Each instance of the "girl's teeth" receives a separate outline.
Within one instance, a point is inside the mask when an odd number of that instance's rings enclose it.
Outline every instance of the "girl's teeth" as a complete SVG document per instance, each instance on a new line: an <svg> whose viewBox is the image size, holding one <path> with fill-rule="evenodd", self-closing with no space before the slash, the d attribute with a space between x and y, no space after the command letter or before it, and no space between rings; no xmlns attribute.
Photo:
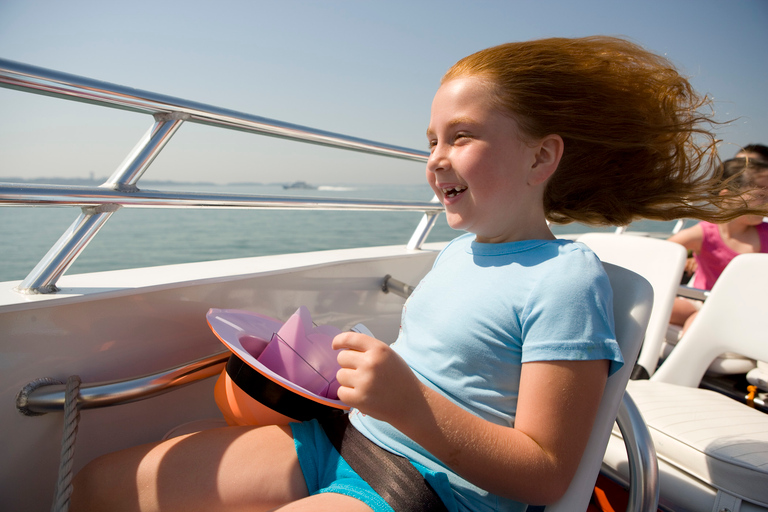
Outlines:
<svg viewBox="0 0 768 512"><path fill-rule="evenodd" d="M466 187L453 187L451 188L447 188L443 189L443 192L445 196L450 197L454 197L459 194L465 190L466 190Z"/></svg>

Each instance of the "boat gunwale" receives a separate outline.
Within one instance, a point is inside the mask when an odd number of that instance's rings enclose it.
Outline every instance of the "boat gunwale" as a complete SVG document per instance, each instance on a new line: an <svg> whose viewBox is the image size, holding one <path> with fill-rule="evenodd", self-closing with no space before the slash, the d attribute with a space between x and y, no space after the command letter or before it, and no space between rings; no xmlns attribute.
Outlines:
<svg viewBox="0 0 768 512"><path fill-rule="evenodd" d="M434 242L426 244L419 250L408 249L405 245L397 245L326 250L184 263L66 275L62 277L61 292L54 294L19 294L12 290L22 281L0 282L0 314L43 307L54 307L68 303L83 302L205 284L221 283L242 280L260 276L275 275L339 264L387 259L405 258L420 254L435 254L448 242Z"/></svg>

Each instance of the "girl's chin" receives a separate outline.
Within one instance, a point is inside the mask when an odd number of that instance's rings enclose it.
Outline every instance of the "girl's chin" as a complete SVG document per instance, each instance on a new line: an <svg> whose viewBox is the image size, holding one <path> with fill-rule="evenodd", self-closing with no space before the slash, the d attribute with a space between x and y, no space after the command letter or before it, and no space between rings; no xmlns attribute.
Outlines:
<svg viewBox="0 0 768 512"><path fill-rule="evenodd" d="M463 219L452 219L451 216L447 216L447 222L450 228L454 229L455 230L464 230L463 226L464 224L462 220Z"/></svg>

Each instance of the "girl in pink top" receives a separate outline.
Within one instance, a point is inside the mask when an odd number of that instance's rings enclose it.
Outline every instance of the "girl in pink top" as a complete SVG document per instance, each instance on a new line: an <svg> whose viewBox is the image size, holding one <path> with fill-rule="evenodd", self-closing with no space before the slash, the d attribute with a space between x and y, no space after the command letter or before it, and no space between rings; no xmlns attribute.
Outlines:
<svg viewBox="0 0 768 512"><path fill-rule="evenodd" d="M715 282L731 260L740 254L749 253L768 252L768 225L760 215L745 215L721 224L715 224L703 221L692 227L681 231L668 239L682 245L693 252L697 266L694 281L694 287L707 290L711 290ZM768 203L768 167L765 163L743 158L734 158L723 163L724 190L720 194L725 195L730 190L738 189L743 192L743 200L754 206ZM700 304L684 298L676 298L670 322L682 326L685 332L698 311Z"/></svg>
<svg viewBox="0 0 768 512"><path fill-rule="evenodd" d="M694 255L697 265L693 286L700 289L711 290L714 284L729 262L735 257L745 252L768 252L768 223L762 222L755 226L750 224L744 225L745 231L732 234L734 224L744 219L743 217L726 224L714 224L702 221L691 229L699 227L701 231L700 248L698 252L694 251ZM753 230L758 236L758 243L753 245L748 242L743 243L739 238L739 234L746 233L753 235ZM732 247L742 245L749 250L740 251Z"/></svg>

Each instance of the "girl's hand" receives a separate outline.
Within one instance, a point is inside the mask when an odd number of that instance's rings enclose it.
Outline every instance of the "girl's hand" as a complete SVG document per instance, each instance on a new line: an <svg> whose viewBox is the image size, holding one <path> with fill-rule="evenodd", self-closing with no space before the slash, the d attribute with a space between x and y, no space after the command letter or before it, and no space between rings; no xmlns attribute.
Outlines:
<svg viewBox="0 0 768 512"><path fill-rule="evenodd" d="M421 384L403 359L384 342L357 332L345 332L334 337L332 348L340 351L336 359L341 367L337 374L337 380L340 385L338 392L339 399L364 413L381 420L390 422L402 415L402 411L408 410L408 400L421 398Z"/></svg>

